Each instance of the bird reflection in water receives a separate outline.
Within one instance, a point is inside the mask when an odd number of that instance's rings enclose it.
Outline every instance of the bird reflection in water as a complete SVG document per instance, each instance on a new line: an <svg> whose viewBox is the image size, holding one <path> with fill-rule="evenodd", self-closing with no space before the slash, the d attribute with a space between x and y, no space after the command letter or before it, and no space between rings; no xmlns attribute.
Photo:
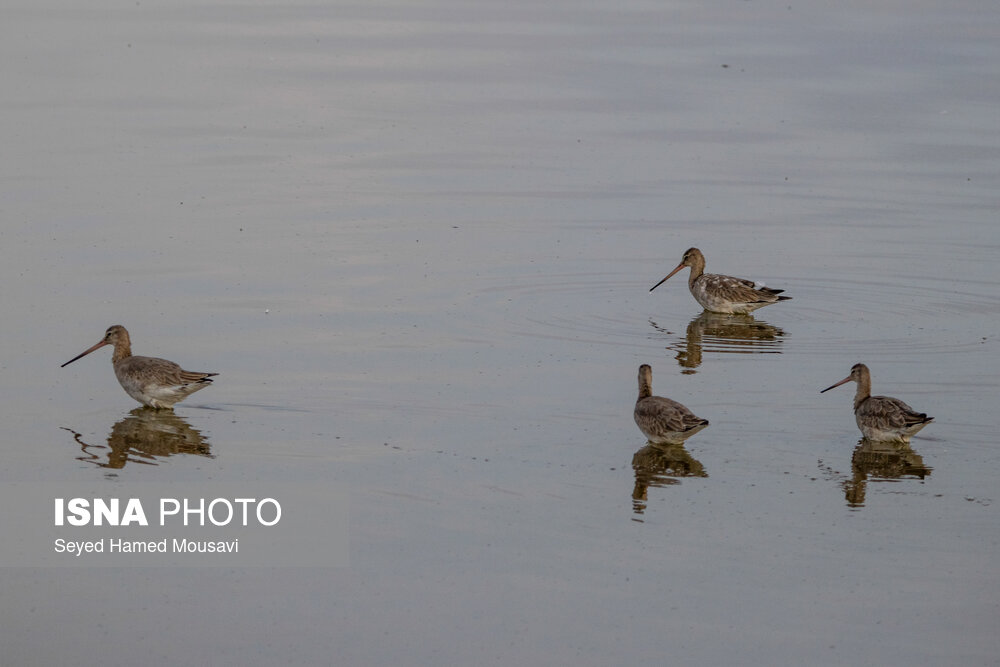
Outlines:
<svg viewBox="0 0 1000 667"><path fill-rule="evenodd" d="M862 438L853 452L851 463L851 478L842 477L840 483L849 507L856 508L864 507L868 482L894 482L904 479L918 479L922 480L931 474L932 468L924 463L922 456L912 449L909 443L895 441L879 441ZM836 475L834 471L828 470L831 474Z"/></svg>
<svg viewBox="0 0 1000 667"><path fill-rule="evenodd" d="M708 477L701 462L692 457L682 443L666 444L655 444L649 443L634 453L632 464L635 475L635 484L632 496L634 514L643 515L648 501L648 487L656 488L679 484L682 477Z"/></svg>
<svg viewBox="0 0 1000 667"><path fill-rule="evenodd" d="M106 445L95 445L84 442L81 434L67 428L72 434L84 453L76 458L104 468L121 469L129 462L155 466L158 459L180 454L188 454L212 458L209 443L198 430L189 425L184 419L173 412L141 407L135 409L113 426ZM107 461L102 461L98 450L107 449Z"/></svg>
<svg viewBox="0 0 1000 667"><path fill-rule="evenodd" d="M662 334L671 337L666 349L676 352L675 358L686 374L694 373L701 364L704 353L779 354L785 333L782 329L756 319L751 314L724 314L704 311L691 320L683 337L679 337L650 320L651 326Z"/></svg>

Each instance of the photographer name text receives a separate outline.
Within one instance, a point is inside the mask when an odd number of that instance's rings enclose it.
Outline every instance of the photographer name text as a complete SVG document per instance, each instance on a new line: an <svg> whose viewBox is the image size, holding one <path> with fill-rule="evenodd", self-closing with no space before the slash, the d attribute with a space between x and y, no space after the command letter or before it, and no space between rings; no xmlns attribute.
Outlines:
<svg viewBox="0 0 1000 667"><path fill-rule="evenodd" d="M200 541L185 539L165 539L150 541L136 541L112 538L87 541L73 541L60 538L54 541L54 552L72 554L78 557L85 553L127 553L131 554L154 553L239 553L239 540L225 541Z"/></svg>

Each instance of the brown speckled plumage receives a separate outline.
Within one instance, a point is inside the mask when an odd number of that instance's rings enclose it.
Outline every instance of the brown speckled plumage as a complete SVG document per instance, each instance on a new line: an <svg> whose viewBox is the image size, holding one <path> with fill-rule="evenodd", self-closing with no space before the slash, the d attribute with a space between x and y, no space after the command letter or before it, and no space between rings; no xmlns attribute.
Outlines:
<svg viewBox="0 0 1000 667"><path fill-rule="evenodd" d="M724 275L704 273L705 259L699 248L690 248L685 252L679 265L661 281L652 287L650 292L685 267L691 267L688 284L690 291L699 304L709 311L721 313L749 313L764 306L792 298L785 296L778 296L785 290L773 289L758 285L752 281Z"/></svg>
<svg viewBox="0 0 1000 667"><path fill-rule="evenodd" d="M638 379L639 391L634 411L634 418L637 425L651 443L679 443L709 425L708 421L696 416L682 404L667 398L652 395L652 371L649 365L643 364L639 369Z"/></svg>
<svg viewBox="0 0 1000 667"><path fill-rule="evenodd" d="M62 365L63 367L106 345L114 345L112 361L115 374L119 382L128 395L144 405L154 408L169 408L193 393L209 385L216 373L193 372L184 370L175 363L164 359L131 355L129 332L120 324L109 327L101 341Z"/></svg>
<svg viewBox="0 0 1000 667"><path fill-rule="evenodd" d="M907 404L899 399L883 396L871 396L871 380L869 368L865 364L860 363L853 365L850 375L820 392L822 393L853 380L858 384L854 400L854 410L857 424L864 437L878 441L898 440L906 441L934 419L925 413L918 413Z"/></svg>

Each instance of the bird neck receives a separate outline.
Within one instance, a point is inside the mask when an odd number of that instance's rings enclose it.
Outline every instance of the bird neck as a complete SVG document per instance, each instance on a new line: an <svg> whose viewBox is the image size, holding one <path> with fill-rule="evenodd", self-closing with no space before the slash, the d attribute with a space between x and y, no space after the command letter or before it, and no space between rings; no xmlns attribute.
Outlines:
<svg viewBox="0 0 1000 667"><path fill-rule="evenodd" d="M703 260L697 260L690 266L689 283L689 287L694 285L697 279L701 277L704 273L705 265Z"/></svg>
<svg viewBox="0 0 1000 667"><path fill-rule="evenodd" d="M866 376L858 379L854 403L855 410L866 400L871 396L871 382L869 377Z"/></svg>
<svg viewBox="0 0 1000 667"><path fill-rule="evenodd" d="M132 356L130 345L130 341L127 337L123 339L120 339L115 343L114 350L112 357L112 362L113 364Z"/></svg>

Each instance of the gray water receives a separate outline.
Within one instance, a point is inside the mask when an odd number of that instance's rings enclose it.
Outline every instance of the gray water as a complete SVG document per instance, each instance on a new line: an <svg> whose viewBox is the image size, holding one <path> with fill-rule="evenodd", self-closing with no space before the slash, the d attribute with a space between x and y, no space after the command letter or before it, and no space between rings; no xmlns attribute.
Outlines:
<svg viewBox="0 0 1000 667"><path fill-rule="evenodd" d="M4 568L0 634L5 664L386 664L425 665L506 664L997 664L1000 583L996 421L1000 159L1000 12L992 1L878 3L670 2L396 2L392 3L7 3L0 29L3 336L2 480L100 482L325 484L350 491L350 566L325 568ZM167 357L192 370L220 372L215 384L177 406L166 436L127 441L136 404L117 386L106 349L59 369L117 322L130 328L135 353ZM936 418L905 450L875 451L858 444L849 386L819 395L858 361L870 365L875 392L896 396ZM649 294L691 245L702 248L709 270L760 280L794 298L737 321L703 315L680 274ZM637 366L652 364L655 393L679 400L712 423L680 449L650 451L632 420Z"/></svg>

